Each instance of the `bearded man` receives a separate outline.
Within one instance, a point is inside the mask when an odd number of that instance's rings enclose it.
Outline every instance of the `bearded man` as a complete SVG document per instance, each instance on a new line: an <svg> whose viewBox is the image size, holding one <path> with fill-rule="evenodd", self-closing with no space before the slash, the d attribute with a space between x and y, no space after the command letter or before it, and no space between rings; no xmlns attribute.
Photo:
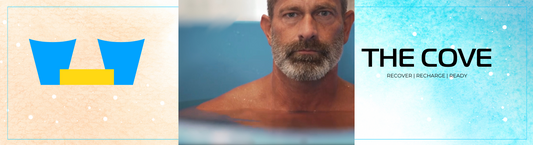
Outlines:
<svg viewBox="0 0 533 145"><path fill-rule="evenodd" d="M196 109L207 111L239 110L243 109L252 110L269 110L293 112L338 111L354 111L354 85L340 78L337 73L339 60L343 51L343 46L349 39L350 30L354 20L354 11L347 11L347 0L268 0L268 16L263 14L260 25L272 49L273 59L273 70L270 74L252 82L240 86L216 98L199 105Z"/></svg>

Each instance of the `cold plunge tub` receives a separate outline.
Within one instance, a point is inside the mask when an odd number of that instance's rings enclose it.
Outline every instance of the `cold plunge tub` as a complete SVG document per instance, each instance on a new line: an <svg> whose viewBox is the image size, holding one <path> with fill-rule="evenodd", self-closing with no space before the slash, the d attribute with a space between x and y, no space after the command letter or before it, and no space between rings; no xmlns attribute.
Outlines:
<svg viewBox="0 0 533 145"><path fill-rule="evenodd" d="M196 25L192 27L180 26L179 77L179 108L180 112L179 119L179 136L180 144L308 144L354 144L354 127L336 127L328 126L328 112L321 112L314 114L307 112L295 112L291 113L271 112L238 111L221 113L205 112L193 109L198 105L222 94L236 87L260 78L266 75L272 71L272 58L271 49L264 34L259 26L259 22L236 22L225 28L212 28L207 25ZM339 76L354 84L354 56L353 26L349 41L345 44L342 58L339 63ZM269 116L269 120L254 119L249 117L238 116L238 114L259 114L263 116ZM340 113L334 113L333 116L340 116L353 117L354 114ZM275 119L276 116L281 116L289 119ZM305 120L300 118L316 118ZM278 127L266 127L265 124L272 126ZM325 126L319 122L326 122ZM291 119L291 115L297 119Z"/></svg>

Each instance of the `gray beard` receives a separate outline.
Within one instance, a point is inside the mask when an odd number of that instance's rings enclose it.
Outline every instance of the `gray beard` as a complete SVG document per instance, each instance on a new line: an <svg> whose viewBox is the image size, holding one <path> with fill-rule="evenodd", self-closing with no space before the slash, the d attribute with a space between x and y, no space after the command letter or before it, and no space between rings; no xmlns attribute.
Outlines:
<svg viewBox="0 0 533 145"><path fill-rule="evenodd" d="M340 59L342 52L344 36L342 33L336 36L333 43L329 44L321 43L315 40L315 42L297 42L289 44L279 44L278 38L272 32L272 49L273 59L276 66L288 77L294 80L299 81L314 81L318 80L322 78L337 64ZM300 55L295 53L295 51L305 49L303 48L308 48L319 52L318 55Z"/></svg>

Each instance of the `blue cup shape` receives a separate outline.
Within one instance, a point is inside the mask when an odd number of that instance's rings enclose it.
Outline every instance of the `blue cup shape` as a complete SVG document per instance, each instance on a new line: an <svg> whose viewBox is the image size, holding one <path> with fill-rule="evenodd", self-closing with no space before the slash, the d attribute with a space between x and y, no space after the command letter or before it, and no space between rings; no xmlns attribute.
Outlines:
<svg viewBox="0 0 533 145"><path fill-rule="evenodd" d="M114 42L102 40L98 39L98 41L102 57L104 63L105 69L114 69L114 85L133 85L135 78L144 42L144 39L136 41L126 42Z"/></svg>
<svg viewBox="0 0 533 145"><path fill-rule="evenodd" d="M39 79L41 85L60 85L60 69L69 69L69 68L75 45L76 39L60 42L45 42L29 39L37 71Z"/></svg>

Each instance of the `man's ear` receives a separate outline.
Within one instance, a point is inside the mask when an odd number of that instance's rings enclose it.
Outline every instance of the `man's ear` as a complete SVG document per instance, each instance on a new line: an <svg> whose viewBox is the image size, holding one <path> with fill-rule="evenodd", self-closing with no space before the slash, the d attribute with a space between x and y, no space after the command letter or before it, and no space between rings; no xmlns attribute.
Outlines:
<svg viewBox="0 0 533 145"><path fill-rule="evenodd" d="M270 17L266 15L262 15L260 24L261 28L266 36L268 41L269 45L271 45L272 38L271 37L271 21Z"/></svg>
<svg viewBox="0 0 533 145"><path fill-rule="evenodd" d="M344 44L346 44L349 39L350 32L354 21L354 12L351 10L350 10L345 13L344 22Z"/></svg>

